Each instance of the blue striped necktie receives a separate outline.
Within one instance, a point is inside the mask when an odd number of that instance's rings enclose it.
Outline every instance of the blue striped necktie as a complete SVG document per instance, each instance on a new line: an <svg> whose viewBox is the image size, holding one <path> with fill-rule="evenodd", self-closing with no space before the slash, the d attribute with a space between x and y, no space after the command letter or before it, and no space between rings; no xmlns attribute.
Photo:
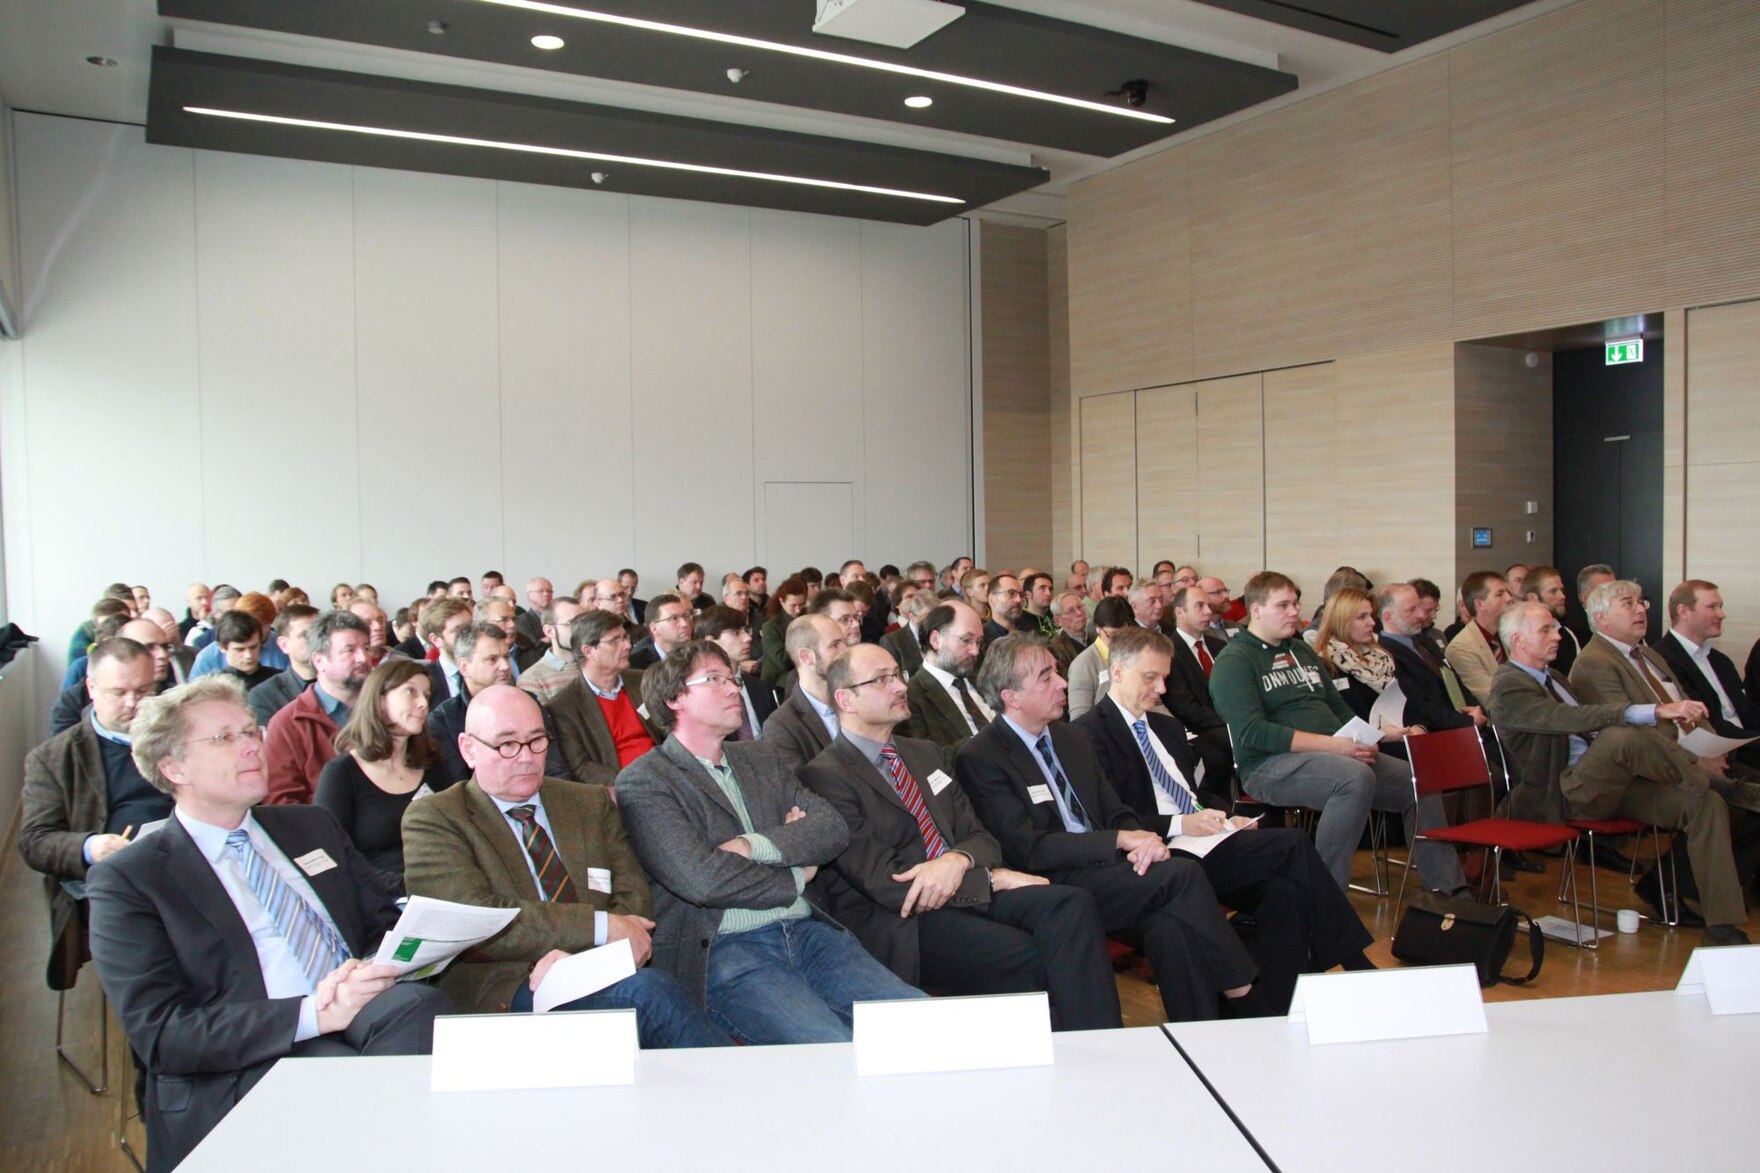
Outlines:
<svg viewBox="0 0 1760 1173"><path fill-rule="evenodd" d="M1077 825L1069 828L1074 831L1087 831L1093 829L1093 825L1066 775L1061 768L1054 751L1050 735L1047 731L1042 733L1035 743L1035 747L1051 774L1060 796L1063 800L1072 822Z"/></svg>
<svg viewBox="0 0 1760 1173"><path fill-rule="evenodd" d="M347 947L331 924L305 901L254 848L246 831L241 828L228 833L225 846L231 849L248 885L273 922L316 989L321 980L339 966L349 955Z"/></svg>
<svg viewBox="0 0 1760 1173"><path fill-rule="evenodd" d="M1181 815L1197 814L1199 809L1187 788L1168 772L1150 742L1146 727L1146 719L1140 719L1132 723L1132 728L1149 770L1152 779L1157 786L1169 795Z"/></svg>

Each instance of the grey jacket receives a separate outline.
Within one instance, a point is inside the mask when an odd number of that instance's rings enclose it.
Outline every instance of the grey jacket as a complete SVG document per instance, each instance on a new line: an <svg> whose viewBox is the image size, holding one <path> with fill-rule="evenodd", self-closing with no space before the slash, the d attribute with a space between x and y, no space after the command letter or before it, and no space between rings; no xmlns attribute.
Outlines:
<svg viewBox="0 0 1760 1173"><path fill-rule="evenodd" d="M760 864L717 847L746 831L720 787L688 749L671 736L653 752L643 755L616 775L618 808L632 844L652 883L655 907L652 964L674 974L698 1003L706 1003L709 950L727 908L767 909L788 907L801 893L790 867L827 864L848 845L848 829L842 817L825 801L800 783L769 741L724 743L722 751L738 782L755 831L766 836L781 854L781 866ZM784 819L791 807L799 807L807 817L786 824Z"/></svg>

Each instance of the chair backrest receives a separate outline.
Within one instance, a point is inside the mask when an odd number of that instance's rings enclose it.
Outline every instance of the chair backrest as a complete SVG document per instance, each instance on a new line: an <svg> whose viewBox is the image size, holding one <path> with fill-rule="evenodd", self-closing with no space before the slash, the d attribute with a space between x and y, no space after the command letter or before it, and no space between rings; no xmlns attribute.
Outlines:
<svg viewBox="0 0 1760 1173"><path fill-rule="evenodd" d="M1419 797L1475 787L1490 787L1489 768L1477 728L1470 726L1463 728L1407 735L1405 741L1414 778L1415 793Z"/></svg>

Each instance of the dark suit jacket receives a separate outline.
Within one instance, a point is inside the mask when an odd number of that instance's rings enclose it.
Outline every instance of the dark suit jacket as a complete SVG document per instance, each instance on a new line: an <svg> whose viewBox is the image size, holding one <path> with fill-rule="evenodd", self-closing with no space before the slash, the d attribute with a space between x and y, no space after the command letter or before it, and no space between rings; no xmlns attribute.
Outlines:
<svg viewBox="0 0 1760 1173"><path fill-rule="evenodd" d="M804 689L797 687L774 711L763 727L763 743L772 747L790 770L798 770L814 758L832 742L817 712L812 706Z"/></svg>
<svg viewBox="0 0 1760 1173"><path fill-rule="evenodd" d="M267 681L251 689L248 695L249 705L260 726L266 726L276 713L299 697L312 682L300 678L293 668L289 667Z"/></svg>
<svg viewBox="0 0 1760 1173"><path fill-rule="evenodd" d="M1109 784L1086 735L1064 722L1049 725L1054 750L1095 831L1070 833L1064 827L1054 801L1034 802L1029 789L1047 785L1035 752L1027 747L1000 715L960 750L955 762L955 775L980 819L1001 845L1006 865L1012 868L1046 876L1071 869L1112 864L1120 858L1114 832L1125 829L1140 829L1142 825Z"/></svg>
<svg viewBox="0 0 1760 1173"><path fill-rule="evenodd" d="M1109 694L1072 724L1086 734L1100 766L1101 775L1109 782L1120 800L1133 811L1141 825L1166 835L1173 819L1158 813L1154 785L1141 749L1119 706ZM1184 726L1175 718L1152 711L1146 714L1148 728L1177 764L1188 782L1196 776L1198 757L1189 744ZM1210 785L1207 772L1205 783L1197 787L1199 801L1205 806L1228 811L1232 796Z"/></svg>
<svg viewBox="0 0 1760 1173"><path fill-rule="evenodd" d="M890 778L868 762L848 739L841 736L800 771L800 780L832 806L849 827L849 844L830 866L820 872L814 885L827 910L854 933L868 951L913 986L920 981L919 918L898 915L911 885L891 879L926 860L927 853L920 827L899 798ZM983 907L990 902L991 891L986 869L1001 866L1001 848L983 827L957 783L950 782L936 795L930 779L938 772L951 773L932 743L896 738L894 746L917 782L929 815L949 849L964 852L973 862L947 908Z"/></svg>
<svg viewBox="0 0 1760 1173"><path fill-rule="evenodd" d="M1060 629L1048 640L1048 647L1056 661L1059 674L1067 680L1071 663L1088 646L1086 641L1079 641Z"/></svg>
<svg viewBox="0 0 1760 1173"><path fill-rule="evenodd" d="M1185 728L1197 733L1226 727L1226 723L1214 707L1206 677L1196 655L1178 633L1169 636L1174 648L1163 704ZM1227 645L1227 640L1206 633L1203 637L1214 659Z"/></svg>
<svg viewBox="0 0 1760 1173"><path fill-rule="evenodd" d="M1566 814L1559 780L1569 763L1569 734L1588 735L1608 727L1623 724L1626 703L1564 705L1516 664L1506 662L1497 669L1488 703L1488 713L1497 728L1512 781L1508 813L1516 818L1560 824ZM1574 696L1584 699L1555 673L1551 673Z"/></svg>
<svg viewBox="0 0 1760 1173"><path fill-rule="evenodd" d="M437 769L448 788L472 775L462 757L458 745L459 736L464 732L470 698L467 692L461 691L459 695L444 702L430 713L427 722L427 732L434 741L441 756ZM545 757L545 777L573 782L577 778L566 758L557 723L551 710L540 705L545 730L551 739Z"/></svg>
<svg viewBox="0 0 1760 1173"><path fill-rule="evenodd" d="M47 971L48 986L56 991L71 988L87 955L85 933L78 903L62 888L61 879L83 879L87 872L83 851L85 838L104 830L108 816L107 782L98 738L89 721L79 721L33 749L25 758L18 845L26 864L44 876L51 909L51 949Z"/></svg>
<svg viewBox="0 0 1760 1173"><path fill-rule="evenodd" d="M583 675L578 676L555 695L547 707L547 713L553 720L562 755L572 777L579 781L610 785L621 767L612 734L596 696L588 686ZM642 704L642 671L627 668L622 675L624 693L639 710ZM657 745L664 739L650 722L644 722Z"/></svg>
<svg viewBox="0 0 1760 1173"><path fill-rule="evenodd" d="M912 677L920 670L923 660L922 646L912 632L903 625L896 630L884 634L878 642L890 653L907 678Z"/></svg>
<svg viewBox="0 0 1760 1173"><path fill-rule="evenodd" d="M448 967L438 983L462 1012L505 1012L534 964L553 948L575 953L595 946L595 911L651 917L652 901L647 878L630 844L615 804L605 787L545 781L539 791L556 851L572 880L578 901L570 903L545 902L539 897L522 844L493 801L474 779L408 806L403 819L405 880L409 893L482 907L519 908L519 914L507 928ZM589 868L610 872L610 892L589 888Z"/></svg>
<svg viewBox="0 0 1760 1173"><path fill-rule="evenodd" d="M896 731L902 736L931 741L937 746L945 760L953 760L962 746L972 737L971 726L958 701L927 671L922 671L911 678L906 690L911 714Z"/></svg>
<svg viewBox="0 0 1760 1173"><path fill-rule="evenodd" d="M658 749L633 762L616 777L619 807L633 844L654 885L653 965L674 974L699 1005L706 1001L709 948L726 908L787 909L800 894L791 867L827 864L845 849L849 838L841 816L799 782L794 769L784 764L768 741L724 745L724 760L733 770L755 832L766 836L781 854L780 866L764 865L720 849L718 845L746 832L737 814L715 779L675 738L668 738ZM787 812L798 805L807 817L785 823Z"/></svg>
<svg viewBox="0 0 1760 1173"><path fill-rule="evenodd" d="M763 682L756 673L741 673L742 686L749 697L758 722L758 728L762 730L778 707L778 701L774 690Z"/></svg>
<svg viewBox="0 0 1760 1173"><path fill-rule="evenodd" d="M632 647L630 655L630 666L635 669L642 670L659 662L660 658L657 647L652 635L641 637Z"/></svg>
<svg viewBox="0 0 1760 1173"><path fill-rule="evenodd" d="M1736 713L1738 720L1733 724L1722 716L1722 705L1715 689L1682 643L1671 631L1658 642L1655 649L1669 667L1687 699L1699 700L1709 709L1714 730L1724 737L1744 737L1760 733L1760 713L1746 695L1741 677L1731 659L1715 647L1707 648L1708 659L1717 678Z"/></svg>
<svg viewBox="0 0 1760 1173"><path fill-rule="evenodd" d="M253 940L221 882L175 816L158 833L94 866L88 875L92 952L103 987L146 1074L145 1115L151 1169L171 1169L194 1147L277 1060L292 1051L301 998L268 998ZM256 807L253 813L262 828L289 859L321 848L340 865L306 878L354 956L368 955L398 918L398 910L372 868L327 811L309 806Z"/></svg>
<svg viewBox="0 0 1760 1173"><path fill-rule="evenodd" d="M445 666L440 659L427 661L427 669L430 681L430 713L452 696Z"/></svg>
<svg viewBox="0 0 1760 1173"><path fill-rule="evenodd" d="M1465 727L1473 724L1472 717L1454 708L1441 673L1416 652L1399 641L1383 634L1378 643L1394 659L1396 678L1406 698L1405 719L1406 725L1420 725L1431 731ZM1463 683L1461 689L1467 705L1476 705L1480 702Z"/></svg>
<svg viewBox="0 0 1760 1173"><path fill-rule="evenodd" d="M1751 703L1760 707L1760 639L1757 639L1750 652L1744 668L1743 687Z"/></svg>

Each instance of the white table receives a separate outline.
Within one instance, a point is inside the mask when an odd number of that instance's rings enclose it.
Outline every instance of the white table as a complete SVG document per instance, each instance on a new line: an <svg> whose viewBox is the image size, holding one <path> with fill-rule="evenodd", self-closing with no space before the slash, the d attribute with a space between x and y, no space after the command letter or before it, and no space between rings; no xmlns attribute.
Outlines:
<svg viewBox="0 0 1760 1173"><path fill-rule="evenodd" d="M1661 992L1488 1004L1489 1034L1311 1047L1302 1024L1279 1019L1169 1025L1167 1030L1281 1171L1324 1171L1542 1169L1755 1170L1760 1164L1750 1123L1760 1091L1760 1015L1711 1016L1703 998Z"/></svg>
<svg viewBox="0 0 1760 1173"><path fill-rule="evenodd" d="M1179 1105L1181 1164L1213 1173L1265 1170L1263 1163L1158 1028L1056 1034L1054 1066L927 1075L857 1078L850 1044L642 1052L635 1085L551 1091L431 1094L427 1058L286 1059L273 1068L180 1168L195 1171L370 1169L485 1171L527 1168L781 1170L815 1168L896 1173L932 1165L979 1170L1082 1170L1121 1160L1119 1138L1135 1131L1137 1150L1160 1168L1155 1125Z"/></svg>

